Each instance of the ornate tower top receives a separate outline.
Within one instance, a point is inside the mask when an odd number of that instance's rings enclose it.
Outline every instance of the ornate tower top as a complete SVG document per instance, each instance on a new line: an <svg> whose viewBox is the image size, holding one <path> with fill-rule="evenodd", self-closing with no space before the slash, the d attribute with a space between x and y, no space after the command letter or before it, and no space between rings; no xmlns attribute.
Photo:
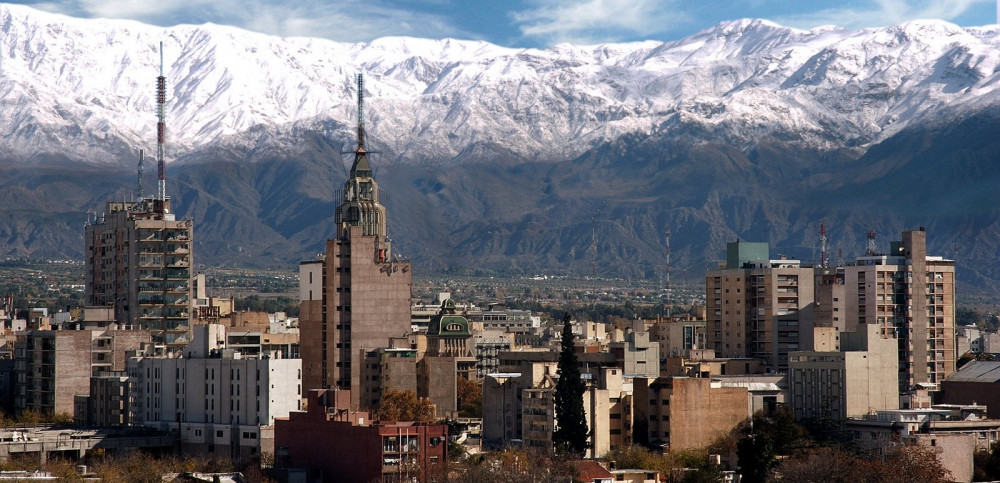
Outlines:
<svg viewBox="0 0 1000 483"><path fill-rule="evenodd" d="M385 207L379 203L378 186L374 179L365 147L363 80L362 74L357 75L358 96L358 146L355 152L355 158L350 171L349 179L345 183L342 200L336 211L336 219L338 230L338 238L346 238L349 226L361 226L363 236L374 236L384 243L385 251L378 257L383 259L387 256L386 220Z"/></svg>

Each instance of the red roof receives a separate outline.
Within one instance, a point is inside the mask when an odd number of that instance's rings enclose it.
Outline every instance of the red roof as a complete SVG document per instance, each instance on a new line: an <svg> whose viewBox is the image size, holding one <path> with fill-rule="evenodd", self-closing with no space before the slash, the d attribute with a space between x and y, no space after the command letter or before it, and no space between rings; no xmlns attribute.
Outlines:
<svg viewBox="0 0 1000 483"><path fill-rule="evenodd" d="M568 463L575 468L579 479L584 482L592 482L599 479L614 479L614 475L596 461L592 460L578 460L576 461L571 461Z"/></svg>

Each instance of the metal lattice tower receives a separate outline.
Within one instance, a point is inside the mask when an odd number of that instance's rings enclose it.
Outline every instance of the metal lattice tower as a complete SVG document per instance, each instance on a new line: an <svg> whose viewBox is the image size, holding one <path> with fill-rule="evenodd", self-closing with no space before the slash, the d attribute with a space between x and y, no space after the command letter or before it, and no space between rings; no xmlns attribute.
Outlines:
<svg viewBox="0 0 1000 483"><path fill-rule="evenodd" d="M672 312L672 290L670 277L671 275L671 253L670 242L671 232L668 225L665 229L665 292L666 298L665 302L666 308L666 315L669 320Z"/></svg>
<svg viewBox="0 0 1000 483"><path fill-rule="evenodd" d="M357 105L358 115L357 135L358 141L358 150L363 152L365 143L364 114L364 85L363 74L358 73L356 79L357 79L358 99L358 107Z"/></svg>
<svg viewBox="0 0 1000 483"><path fill-rule="evenodd" d="M820 231L821 257L820 268L828 268L829 264L827 253L827 242L828 240L826 235L825 222L821 222Z"/></svg>
<svg viewBox="0 0 1000 483"><path fill-rule="evenodd" d="M867 242L866 255L871 256L877 255L876 238L876 232L873 230L869 230L867 233Z"/></svg>
<svg viewBox="0 0 1000 483"><path fill-rule="evenodd" d="M160 74L157 78L157 114L158 118L157 127L157 174L158 186L157 199L163 203L166 199L164 146L165 140L165 110L166 92L164 70L164 64L163 43L161 40L160 45Z"/></svg>

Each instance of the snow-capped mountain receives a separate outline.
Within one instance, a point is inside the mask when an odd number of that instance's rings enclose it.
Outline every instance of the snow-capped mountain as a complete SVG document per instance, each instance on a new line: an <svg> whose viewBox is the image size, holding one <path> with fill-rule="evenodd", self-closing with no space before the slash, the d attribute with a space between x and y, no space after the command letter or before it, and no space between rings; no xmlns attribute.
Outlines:
<svg viewBox="0 0 1000 483"><path fill-rule="evenodd" d="M677 126L695 127L706 136L743 148L770 139L807 147L863 149L913 123L939 119L956 112L976 111L1000 101L1000 27L962 28L943 21L917 21L882 29L849 30L827 27L803 31L756 19L727 22L675 42L649 42L584 46L560 45L545 50L505 48L483 42L389 37L358 45L311 38L279 38L217 25L157 27L129 21L76 19L12 5L0 5L0 149L9 161L27 164L50 155L95 164L133 164L134 153L155 143L155 78L159 72L158 42L164 41L168 90L168 163L212 146L252 149L268 146L295 148L300 132L317 131L347 145L352 141L356 116L354 73L366 73L368 127L373 144L394 159L410 162L448 162L473 146L496 146L529 160L567 159L628 134L670 136Z"/></svg>

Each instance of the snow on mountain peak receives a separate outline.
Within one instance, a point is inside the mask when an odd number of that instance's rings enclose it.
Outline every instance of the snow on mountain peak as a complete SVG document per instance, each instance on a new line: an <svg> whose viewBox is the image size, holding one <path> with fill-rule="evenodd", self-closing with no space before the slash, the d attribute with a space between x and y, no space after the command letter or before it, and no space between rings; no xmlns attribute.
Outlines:
<svg viewBox="0 0 1000 483"><path fill-rule="evenodd" d="M692 123L728 142L748 146L772 135L814 147L865 146L912 122L933 118L942 108L996 104L1000 30L988 27L964 29L943 21L914 21L882 29L846 30L832 26L801 31L758 19L732 20L671 43L654 41L586 46L561 45L546 49L514 49L477 41L391 37L355 44L308 38L281 38L210 24L161 28L130 21L77 19L14 5L0 5L2 72L0 79L0 142L13 161L29 162L41 153L56 153L85 162L133 164L132 153L155 142L154 86L159 64L158 42L164 40L168 82L168 161L216 144L252 148L259 143L282 143L293 150L298 132L316 130L350 145L355 119L353 74L367 73L369 129L372 141L389 156L412 161L448 161L474 145L501 147L531 160L569 157L628 133L670 135L672 123ZM272 136L248 135L264 127Z"/></svg>

